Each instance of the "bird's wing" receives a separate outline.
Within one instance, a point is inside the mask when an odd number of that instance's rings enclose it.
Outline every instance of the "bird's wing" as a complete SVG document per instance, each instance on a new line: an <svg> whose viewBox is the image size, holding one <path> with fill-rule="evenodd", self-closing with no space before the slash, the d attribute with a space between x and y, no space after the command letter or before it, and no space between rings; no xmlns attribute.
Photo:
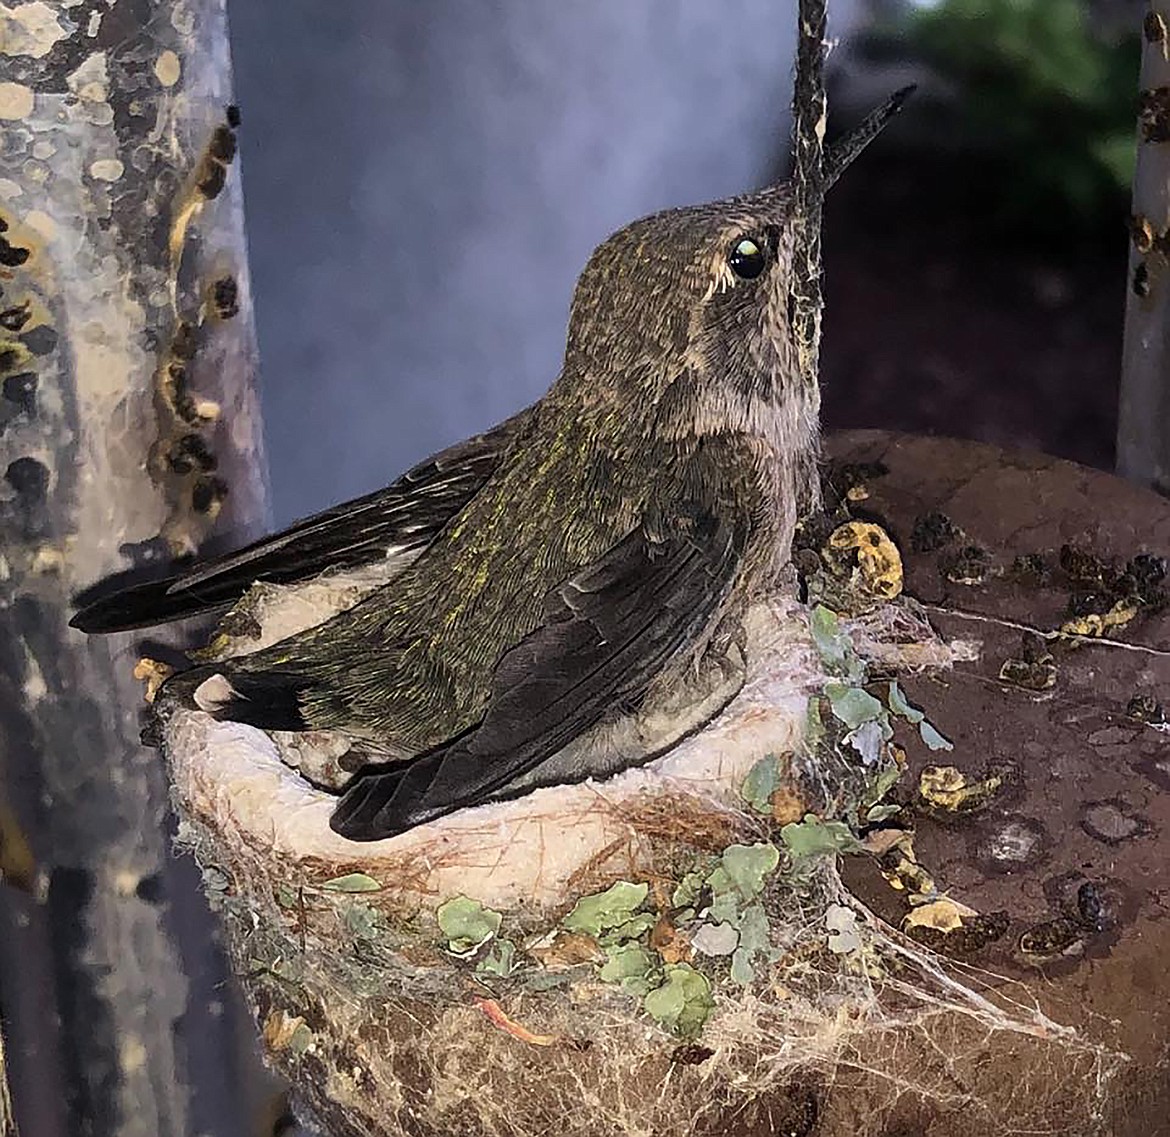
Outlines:
<svg viewBox="0 0 1170 1137"><path fill-rule="evenodd" d="M455 810L510 795L509 785L532 771L597 722L617 702L636 703L672 657L693 642L715 614L737 571L751 525L750 510L688 503L668 519L657 517L651 531L665 536L654 540L642 525L595 562L558 587L547 597L545 622L503 656L495 672L490 704L480 725L411 762L390 767L368 767L346 791L332 817L332 828L350 840L371 840L391 836ZM592 771L582 767L578 779L566 778L562 769L552 781L584 780ZM519 794L533 787L533 778L526 778Z"/></svg>
<svg viewBox="0 0 1170 1137"><path fill-rule="evenodd" d="M266 537L235 552L191 566L188 570L159 580L108 591L108 582L85 592L70 625L87 633L106 633L151 625L187 617L233 603L257 580L286 584L307 579L326 571L353 570L397 554L406 562L420 554L450 519L462 510L493 473L507 447L529 421L527 409L485 434L463 441L416 465L388 487L300 521L284 531Z"/></svg>

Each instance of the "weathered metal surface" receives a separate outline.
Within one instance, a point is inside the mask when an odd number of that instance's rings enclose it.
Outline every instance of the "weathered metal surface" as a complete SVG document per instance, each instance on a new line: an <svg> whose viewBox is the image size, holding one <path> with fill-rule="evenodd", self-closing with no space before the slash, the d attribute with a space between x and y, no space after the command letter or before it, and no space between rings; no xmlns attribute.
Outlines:
<svg viewBox="0 0 1170 1137"><path fill-rule="evenodd" d="M1136 170L1134 184L1117 451L1119 472L1128 478L1170 494L1170 370L1167 359L1170 324L1170 85L1170 5L1152 0L1143 24L1143 54L1140 83Z"/></svg>
<svg viewBox="0 0 1170 1137"><path fill-rule="evenodd" d="M829 450L834 461L883 464L889 472L867 478L864 508L883 520L904 550L908 592L924 603L942 635L982 641L980 657L945 677L904 681L906 691L956 747L946 755L911 747L907 798L923 766L952 764L976 779L1003 778L986 803L963 814L916 809L915 851L941 891L984 914L1006 914L998 937L947 949L1000 993L1039 1002L1045 1013L1102 1049L1125 1056L1106 1078L1104 1065L1032 1067L1007 1039L988 1038L947 1108L903 1101L891 1113L891 1131L931 1135L1000 1132L982 1106L997 1100L1014 1103L999 1122L1022 1130L1125 1136L1161 1132L1170 1102L1160 1070L1170 1039L1166 959L1170 844L1170 737L1151 705L1170 706L1170 612L1165 581L1138 583L1151 598L1128 622L1104 629L1103 636L1037 642L1025 629L1051 632L1092 610L1106 613L1131 585L1124 572L1157 574L1153 563L1170 555L1170 506L1158 496L1109 475L1055 459L944 439L854 432L832 438ZM854 858L848 861L854 886L893 924L907 912L904 894L890 889L875 869ZM1099 1114L1067 1112L1072 1085L1101 1076ZM1033 661L1010 675L1042 687L1050 665L1055 683L1038 690L999 678L1006 660Z"/></svg>
<svg viewBox="0 0 1170 1137"><path fill-rule="evenodd" d="M239 1132L237 1044L224 1011L222 963L192 869L169 854L166 783L153 753L138 746L140 691L131 677L135 653L131 639L88 640L67 628L73 593L114 571L192 550L204 541L222 507L228 527L256 525L263 512L263 471L253 378L255 360L239 183L231 169L234 144L224 0L132 0L31 3L0 6L0 289L0 776L41 866L38 898L7 898L0 919L0 990L8 1023L10 1068L18 1117L27 1134L155 1136Z"/></svg>

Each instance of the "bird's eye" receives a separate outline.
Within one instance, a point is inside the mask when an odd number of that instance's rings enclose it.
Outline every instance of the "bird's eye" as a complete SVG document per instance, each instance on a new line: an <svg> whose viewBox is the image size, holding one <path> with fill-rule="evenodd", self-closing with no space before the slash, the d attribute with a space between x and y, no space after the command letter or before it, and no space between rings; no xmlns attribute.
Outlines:
<svg viewBox="0 0 1170 1137"><path fill-rule="evenodd" d="M763 248L754 239L745 237L735 243L728 257L728 265L737 276L744 279L754 279L762 273L766 265L766 257Z"/></svg>

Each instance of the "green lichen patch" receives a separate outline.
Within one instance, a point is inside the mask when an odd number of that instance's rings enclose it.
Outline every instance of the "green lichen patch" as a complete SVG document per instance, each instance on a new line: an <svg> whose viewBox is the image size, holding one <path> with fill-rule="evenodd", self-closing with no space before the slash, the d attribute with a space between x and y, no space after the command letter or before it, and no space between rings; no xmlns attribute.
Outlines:
<svg viewBox="0 0 1170 1137"><path fill-rule="evenodd" d="M770 816L772 812L772 796L783 784L781 765L776 755L769 754L754 764L741 786L741 796L758 812Z"/></svg>
<svg viewBox="0 0 1170 1137"><path fill-rule="evenodd" d="M684 1037L692 1037L698 1034L714 1007L710 982L702 973L685 963L667 965L664 970L665 982L647 994L642 1003L648 1014L666 1028Z"/></svg>
<svg viewBox="0 0 1170 1137"><path fill-rule="evenodd" d="M731 955L731 979L741 985L748 985L754 978L753 965L761 958L769 960L775 957L767 915L759 899L769 879L780 864L780 850L769 842L750 846L733 844L727 848L705 882L711 893L711 902L702 914L705 921L693 934L692 942L703 955Z"/></svg>
<svg viewBox="0 0 1170 1137"><path fill-rule="evenodd" d="M562 925L571 931L576 931L599 937L605 932L625 924L633 918L635 911L645 902L649 889L648 884L619 881L605 891L580 898L572 910L562 921Z"/></svg>
<svg viewBox="0 0 1170 1137"><path fill-rule="evenodd" d="M367 941L375 941L386 931L387 923L384 914L379 910L365 903L357 902L345 906L342 910L342 921L346 931L356 939Z"/></svg>
<svg viewBox="0 0 1170 1137"><path fill-rule="evenodd" d="M902 769L897 763L892 763L874 778L859 804L859 814L870 824L875 824L895 815L901 811L902 807L899 803L882 801L893 788L901 777Z"/></svg>
<svg viewBox="0 0 1170 1137"><path fill-rule="evenodd" d="M517 968L516 951L515 944L509 939L496 939L491 945L484 957L477 964L475 969L477 973L493 975L503 978L510 976Z"/></svg>
<svg viewBox="0 0 1170 1137"><path fill-rule="evenodd" d="M953 750L953 744L943 736L926 718L924 710L909 703L896 680L889 684L887 702L891 712L911 724L918 726L920 738L926 746L932 750Z"/></svg>
<svg viewBox="0 0 1170 1137"><path fill-rule="evenodd" d="M767 915L762 904L749 904L738 916L739 943L732 956L731 965L731 979L744 987L755 979L754 965L758 962L773 962L781 953L772 944L770 927Z"/></svg>
<svg viewBox="0 0 1170 1137"><path fill-rule="evenodd" d="M608 961L600 968L599 976L603 981L620 984L623 989L633 994L644 995L653 987L657 968L653 957L641 944L628 943L607 948Z"/></svg>
<svg viewBox="0 0 1170 1137"><path fill-rule="evenodd" d="M355 893L381 891L383 886L377 880L362 872L355 872L329 879L321 884L320 888L324 890L345 893Z"/></svg>
<svg viewBox="0 0 1170 1137"><path fill-rule="evenodd" d="M675 909L683 909L696 904L703 886L705 874L699 871L690 871L682 876L672 895L672 904Z"/></svg>
<svg viewBox="0 0 1170 1137"><path fill-rule="evenodd" d="M649 933L657 923L657 916L652 913L641 913L600 935L599 942L604 946L640 939Z"/></svg>
<svg viewBox="0 0 1170 1137"><path fill-rule="evenodd" d="M759 895L763 889L766 879L779 865L780 853L777 847L769 843L760 843L749 846L734 844L724 850L719 864L705 881L717 898L721 895L729 895L738 900L748 901Z"/></svg>
<svg viewBox="0 0 1170 1137"><path fill-rule="evenodd" d="M953 750L953 744L947 739L930 723L924 719L919 725L919 731L921 739L928 748L934 751L943 750Z"/></svg>
<svg viewBox="0 0 1170 1137"><path fill-rule="evenodd" d="M498 932L502 921L501 914L485 907L478 901L459 895L447 901L436 910L436 916L440 929L446 938L448 951L457 956L472 955Z"/></svg>
<svg viewBox="0 0 1170 1137"><path fill-rule="evenodd" d="M829 701L831 711L836 718L850 730L855 730L869 722L881 722L885 717L885 709L879 700L859 686L852 686L842 683L830 683L825 686L825 694Z"/></svg>
<svg viewBox="0 0 1170 1137"><path fill-rule="evenodd" d="M855 685L865 676L865 665L856 652L849 637L841 627L838 614L826 606L818 604L813 608L809 618L809 626L814 646L827 673Z"/></svg>
<svg viewBox="0 0 1170 1137"><path fill-rule="evenodd" d="M836 820L824 820L812 814L807 814L802 821L788 824L781 828L780 835L792 862L808 861L824 856L834 856L840 853L850 853L859 851L861 846L853 832L845 822Z"/></svg>
<svg viewBox="0 0 1170 1137"><path fill-rule="evenodd" d="M275 894L276 901L279 906L284 909L295 909L299 907L301 902L301 898L298 890L284 884L277 886Z"/></svg>
<svg viewBox="0 0 1170 1137"><path fill-rule="evenodd" d="M912 724L916 725L925 719L925 712L909 703L896 680L890 682L888 690L887 701L891 712Z"/></svg>
<svg viewBox="0 0 1170 1137"><path fill-rule="evenodd" d="M315 1041L313 1031L302 1021L294 1029L287 1043L288 1050L295 1055L301 1055L308 1051Z"/></svg>

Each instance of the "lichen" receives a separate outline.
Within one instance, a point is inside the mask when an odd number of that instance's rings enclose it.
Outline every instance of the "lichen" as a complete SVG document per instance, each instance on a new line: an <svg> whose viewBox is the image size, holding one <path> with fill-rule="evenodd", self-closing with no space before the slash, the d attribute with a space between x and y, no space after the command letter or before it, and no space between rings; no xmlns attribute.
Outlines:
<svg viewBox="0 0 1170 1137"><path fill-rule="evenodd" d="M555 1127L567 1137L613 1137L626 1132L729 1132L752 1101L775 1102L791 1084L829 1084L844 1061L856 1075L855 1093L880 1099L893 1085L922 1088L973 1075L971 1038L1010 1030L1022 1064L1037 1070L1057 1054L1095 1061L1103 1079L1113 1067L1032 1008L998 1005L952 978L931 951L881 925L840 882L838 858L897 830L877 828L902 768L893 740L883 740L876 763L868 764L823 692L827 681L866 691L880 706L867 721L912 726L916 707L874 682L835 616L820 616L821 648L836 661L790 701L796 722L810 690L809 730L800 745L759 747L728 786L743 785L740 803L706 801L672 784L623 802L614 847L586 860L552 902L485 905L466 882L419 901L423 887L402 882L413 869L338 858L273 875L271 854L235 843L214 827L189 817L185 835L207 867L223 867L216 897L257 1018L289 1039L272 1058L303 1092L321 1124L337 1136L461 1133L514 1137ZM361 872L394 886L356 893L324 886ZM807 807L787 823L777 821L777 795L798 794ZM479 841L457 853L472 868L498 855ZM435 838L426 875L452 848L446 835ZM590 799L613 809L600 785Z"/></svg>

